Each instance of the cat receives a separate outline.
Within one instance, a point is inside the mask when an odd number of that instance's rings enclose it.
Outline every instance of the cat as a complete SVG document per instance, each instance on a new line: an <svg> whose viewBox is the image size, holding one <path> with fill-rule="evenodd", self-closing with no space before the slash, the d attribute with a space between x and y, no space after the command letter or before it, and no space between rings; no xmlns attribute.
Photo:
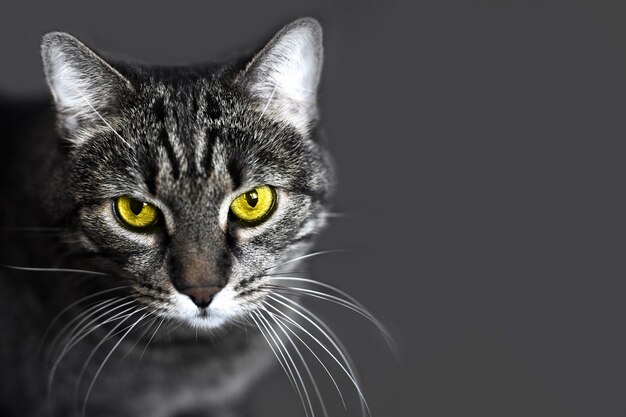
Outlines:
<svg viewBox="0 0 626 417"><path fill-rule="evenodd" d="M44 71L52 98L34 102L3 101L0 107L1 232L0 309L0 416L234 416L248 413L246 401L250 387L275 364L273 352L295 385L308 411L313 411L306 388L283 341L294 330L320 331L347 377L357 386L351 362L324 325L292 297L313 295L365 311L340 294L330 295L308 289L313 282L290 275L309 254L315 237L325 225L333 191L334 177L331 159L318 126L317 92L323 59L322 30L316 19L303 18L286 25L258 53L224 63L187 66L152 66L107 60L67 33L54 32L44 35L41 47Z"/></svg>

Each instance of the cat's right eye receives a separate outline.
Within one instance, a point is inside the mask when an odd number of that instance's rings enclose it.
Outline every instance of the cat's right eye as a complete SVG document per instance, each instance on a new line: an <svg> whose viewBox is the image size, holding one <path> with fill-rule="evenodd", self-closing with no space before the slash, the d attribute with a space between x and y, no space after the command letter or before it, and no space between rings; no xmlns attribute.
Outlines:
<svg viewBox="0 0 626 417"><path fill-rule="evenodd" d="M127 196L119 196L114 203L114 211L116 216L123 225L136 229L146 229L155 224L159 218L159 211L155 206L149 203L140 201Z"/></svg>

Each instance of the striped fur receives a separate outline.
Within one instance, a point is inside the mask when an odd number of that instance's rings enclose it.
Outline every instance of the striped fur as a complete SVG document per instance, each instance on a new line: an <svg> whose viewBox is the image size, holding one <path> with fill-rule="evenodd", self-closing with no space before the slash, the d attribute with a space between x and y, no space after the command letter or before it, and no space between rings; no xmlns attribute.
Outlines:
<svg viewBox="0 0 626 417"><path fill-rule="evenodd" d="M123 366L105 367L86 403L87 416L136 415L167 416L193 412L215 416L241 400L247 388L268 366L259 334L247 334L228 325L247 320L251 310L262 305L269 290L259 288L271 268L305 253L324 224L332 192L333 177L330 159L319 133L315 95L321 67L321 28L313 19L303 19L286 26L260 53L222 64L163 67L111 61L103 58L69 35L56 32L44 36L42 49L45 71L54 101L57 143L42 141L52 136L53 126L47 126L49 134L24 145L35 149L42 146L45 162L27 167L34 180L23 190L43 190L40 195L24 194L25 206L45 199L47 213L31 223L50 221L60 232L58 256L49 263L64 261L64 267L89 269L108 274L90 279L88 286L62 286L52 280L34 284L26 280L0 283L0 312L29 323L11 326L0 323L0 330L8 344L19 348L0 350L0 415L75 415L75 391L84 396L85 385L75 386L85 362L84 376L99 375L94 366L107 361L97 345L116 322L104 325L68 352L55 374L51 393L46 392L47 367L36 358L34 344L23 340L22 329L31 326L33 334L42 334L52 315L80 299L119 285L129 288L121 293L133 308L152 318L177 325L166 334L157 334L150 350L131 349L141 337L131 332L122 345L137 362L142 359L142 373ZM265 183L276 188L277 204L272 216L257 226L245 226L229 217L229 203L238 195ZM161 212L158 226L145 232L130 230L119 223L112 208L115 198L125 195L155 205ZM176 289L174 281L190 274L207 276L224 287L204 311ZM21 293L25 305L39 306L27 312L3 297ZM2 177L12 176L13 165L2 167ZM73 315L60 315L59 328L68 323ZM294 263L273 272L292 270ZM78 303L73 317L83 313Z"/></svg>

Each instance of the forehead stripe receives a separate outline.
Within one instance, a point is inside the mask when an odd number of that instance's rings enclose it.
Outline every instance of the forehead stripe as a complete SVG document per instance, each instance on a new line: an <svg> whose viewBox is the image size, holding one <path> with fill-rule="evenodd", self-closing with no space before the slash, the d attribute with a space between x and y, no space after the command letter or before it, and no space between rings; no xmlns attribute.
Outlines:
<svg viewBox="0 0 626 417"><path fill-rule="evenodd" d="M165 150L170 165L172 169L172 174L174 178L180 178L180 165L178 160L175 154L172 144L169 139L169 135L165 129L162 129L159 135L159 143Z"/></svg>
<svg viewBox="0 0 626 417"><path fill-rule="evenodd" d="M203 154L201 165L205 172L210 176L210 174L213 170L213 155L214 147L217 137L217 132L215 128L211 127L206 129L205 136L205 143L204 156Z"/></svg>

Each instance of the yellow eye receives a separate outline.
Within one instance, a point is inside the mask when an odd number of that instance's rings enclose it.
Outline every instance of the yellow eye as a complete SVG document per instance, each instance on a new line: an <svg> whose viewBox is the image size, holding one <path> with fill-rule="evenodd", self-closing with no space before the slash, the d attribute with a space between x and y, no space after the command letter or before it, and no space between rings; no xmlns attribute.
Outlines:
<svg viewBox="0 0 626 417"><path fill-rule="evenodd" d="M235 218L246 223L257 223L266 218L271 212L275 204L276 196L274 189L267 185L262 185L240 195L233 200L230 206L230 211Z"/></svg>
<svg viewBox="0 0 626 417"><path fill-rule="evenodd" d="M127 196L119 196L115 202L115 212L120 220L127 225L136 228L145 228L154 224L158 220L159 214L158 209L154 206L148 203L139 201Z"/></svg>

